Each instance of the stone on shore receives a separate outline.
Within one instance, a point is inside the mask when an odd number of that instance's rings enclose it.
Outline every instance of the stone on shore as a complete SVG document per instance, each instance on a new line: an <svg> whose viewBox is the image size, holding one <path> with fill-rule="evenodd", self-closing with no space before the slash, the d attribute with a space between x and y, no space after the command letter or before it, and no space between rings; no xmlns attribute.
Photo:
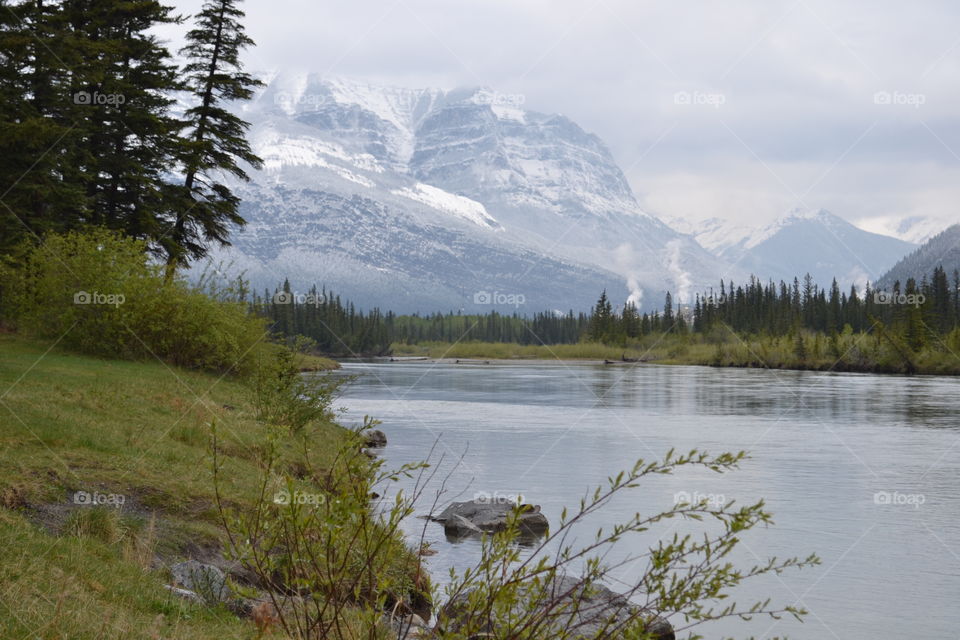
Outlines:
<svg viewBox="0 0 960 640"><path fill-rule="evenodd" d="M542 627L546 638L565 630L571 637L617 639L625 637L624 626L639 620L647 620L645 630L657 640L675 640L675 633L669 621L651 612L646 612L623 596L599 584L591 584L588 589L576 578L569 576L558 576L547 585L536 590L532 586L521 589L513 611L514 616L522 616L532 610L550 608L550 613L545 613ZM445 605L442 615L444 633L458 633L465 627L472 614L468 607L469 593L458 595ZM497 629L494 622L474 620L471 626L481 634L492 637L500 637L501 629ZM475 626L478 621L480 629Z"/></svg>
<svg viewBox="0 0 960 640"><path fill-rule="evenodd" d="M171 571L176 585L196 594L207 604L213 604L227 601L232 598L233 594L227 583L225 574L218 567L192 560L172 565Z"/></svg>

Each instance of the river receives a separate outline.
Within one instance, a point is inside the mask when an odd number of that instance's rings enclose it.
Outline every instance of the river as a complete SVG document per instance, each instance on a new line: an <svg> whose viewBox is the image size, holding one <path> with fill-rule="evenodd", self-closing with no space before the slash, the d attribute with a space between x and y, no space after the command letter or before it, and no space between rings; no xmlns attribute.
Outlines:
<svg viewBox="0 0 960 640"><path fill-rule="evenodd" d="M522 495L556 523L563 505L576 506L586 490L639 459L656 460L669 450L748 451L751 457L730 475L689 470L649 480L589 523L593 528L669 507L679 494L744 503L764 498L776 525L748 532L736 561L753 565L770 556L803 556L816 551L823 565L749 583L734 594L740 603L771 597L774 603L800 605L811 611L803 624L790 620L719 621L698 628L707 638L738 637L859 640L957 637L960 619L960 418L957 414L960 380L938 377L905 377L672 366L547 363L440 364L423 362L345 363L342 372L358 376L338 401L346 423L356 424L367 414L381 420L390 442L383 455L390 466L421 460L436 443L434 462L442 462L432 490L436 491L440 478L450 475L444 501L472 499L477 494ZM442 583L450 566L462 568L477 560L478 542L447 543L440 525L429 523L426 538L438 554L427 559L432 573ZM699 523L676 520L650 536L703 531ZM651 545L655 538L633 537L621 542L637 550ZM406 531L416 537L425 522L411 518ZM626 570L619 578L629 583L632 574Z"/></svg>

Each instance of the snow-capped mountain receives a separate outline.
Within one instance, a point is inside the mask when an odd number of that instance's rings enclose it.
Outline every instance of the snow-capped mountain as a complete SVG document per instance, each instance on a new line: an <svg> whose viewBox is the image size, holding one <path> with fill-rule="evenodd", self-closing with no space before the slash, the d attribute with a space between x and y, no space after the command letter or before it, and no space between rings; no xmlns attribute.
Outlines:
<svg viewBox="0 0 960 640"><path fill-rule="evenodd" d="M911 216L906 218L895 216L867 217L856 222L859 227L872 232L890 236L916 244L923 244L953 224L955 220L945 220L939 217L929 216Z"/></svg>
<svg viewBox="0 0 960 640"><path fill-rule="evenodd" d="M908 279L912 278L919 283L925 278L929 279L934 270L938 267L944 268L951 282L955 282L954 274L960 270L960 224L955 224L932 238L913 252L895 264L892 269L877 282L877 288L884 289L891 289L897 281L905 286Z"/></svg>
<svg viewBox="0 0 960 640"><path fill-rule="evenodd" d="M808 273L822 286L828 286L834 277L844 289L854 284L861 286L875 281L898 260L917 246L912 243L863 230L824 209L814 210L794 209L770 224L759 228L732 225L718 219L711 219L700 225L679 222L704 247L763 280L791 281Z"/></svg>
<svg viewBox="0 0 960 640"><path fill-rule="evenodd" d="M447 90L394 88L309 74L283 74L265 77L266 86L254 100L242 106L242 116L251 122L250 141L265 163L248 184L236 186L248 226L232 236L234 247L215 256L243 269L258 288L273 287L286 276L297 289L322 283L367 308L374 305L399 311L477 309L500 300L523 300L527 310L590 307L604 287L616 299L632 298L659 308L667 289L684 300L724 275L727 265L690 239L641 210L623 174L602 142L565 117L522 109L509 97L481 88Z"/></svg>
<svg viewBox="0 0 960 640"><path fill-rule="evenodd" d="M700 245L716 255L722 255L725 251L747 239L758 230L754 227L736 224L722 218L714 217L698 222L694 222L684 218L674 217L676 218L666 218L665 222L678 231L693 236Z"/></svg>

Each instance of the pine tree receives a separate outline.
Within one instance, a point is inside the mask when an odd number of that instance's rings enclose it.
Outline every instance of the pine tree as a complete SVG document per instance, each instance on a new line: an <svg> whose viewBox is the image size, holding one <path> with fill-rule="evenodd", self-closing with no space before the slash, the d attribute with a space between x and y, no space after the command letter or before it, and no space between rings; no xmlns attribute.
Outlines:
<svg viewBox="0 0 960 640"><path fill-rule="evenodd" d="M172 228L162 242L167 258L169 276L187 260L200 258L207 254L211 242L227 246L230 226L241 226L246 223L238 211L239 199L228 186L218 181L214 174L221 171L243 181L250 180L241 163L259 168L262 162L253 152L245 136L250 124L227 110L226 102L251 99L254 89L263 84L243 71L239 55L254 42L245 34L241 21L245 14L237 6L239 0L207 0L196 18L196 27L187 34L187 44L180 53L189 61L184 70L187 84L199 102L186 112L187 134L180 154L185 176L179 198L175 198Z"/></svg>
<svg viewBox="0 0 960 640"><path fill-rule="evenodd" d="M805 363L808 357L806 345L805 341L801 332L798 331L796 337L794 345L794 354L801 363Z"/></svg>
<svg viewBox="0 0 960 640"><path fill-rule="evenodd" d="M589 337L592 341L601 342L608 340L612 331L612 323L613 319L612 306L604 289L591 315L588 333Z"/></svg>
<svg viewBox="0 0 960 640"><path fill-rule="evenodd" d="M23 238L37 239L46 232L67 230L82 225L87 204L77 175L83 168L74 155L83 149L81 133L74 125L70 92L70 75L66 65L77 62L76 48L71 43L59 1L23 0L18 2L0 2L0 251L5 253Z"/></svg>
<svg viewBox="0 0 960 640"><path fill-rule="evenodd" d="M672 297L671 292L666 292L665 299L663 321L663 325L664 331L668 332L673 329L674 321L674 315Z"/></svg>
<svg viewBox="0 0 960 640"><path fill-rule="evenodd" d="M89 223L119 230L132 237L147 239L158 237L161 228L165 196L164 177L174 163L175 138L181 124L168 112L174 101L169 93L183 89L169 51L151 31L159 25L180 23L182 19L172 14L172 9L154 0L64 0L63 10L72 40L77 48L78 62L71 70L71 93L75 109L76 125L84 137L82 151L85 155L81 162L87 166L83 179L85 193L90 209Z"/></svg>

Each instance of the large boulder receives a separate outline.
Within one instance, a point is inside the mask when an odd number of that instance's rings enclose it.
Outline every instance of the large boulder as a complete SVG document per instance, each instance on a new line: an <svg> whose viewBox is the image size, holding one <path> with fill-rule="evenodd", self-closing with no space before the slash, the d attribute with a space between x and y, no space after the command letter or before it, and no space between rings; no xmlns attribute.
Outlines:
<svg viewBox="0 0 960 640"><path fill-rule="evenodd" d="M378 429L369 429L361 432L361 436L363 437L365 446L375 448L384 448L387 444L387 439L385 433Z"/></svg>
<svg viewBox="0 0 960 640"><path fill-rule="evenodd" d="M675 640L675 634L670 622L652 612L646 612L623 596L599 584L583 585L582 581L570 576L558 576L543 587L534 590L531 586L520 589L517 601L514 605L511 617L524 615L532 610L542 610L545 616L542 627L544 637L558 637L561 630L567 633L569 638L590 638L617 639L625 637L625 625L642 619L646 622L645 631L657 640ZM443 607L441 622L444 633L456 633L461 631L472 614L468 606L469 593L464 593L455 597ZM495 624L489 621L483 622L480 629L476 629L474 619L474 630L482 637L504 637L510 630L495 628Z"/></svg>
<svg viewBox="0 0 960 640"><path fill-rule="evenodd" d="M428 623L418 615L413 614L409 615L395 617L389 620L394 636L398 640L412 640L422 638L428 638L431 634L431 630Z"/></svg>
<svg viewBox="0 0 960 640"><path fill-rule="evenodd" d="M196 594L208 604L213 604L230 600L233 595L231 590L227 583L225 574L218 567L192 560L175 564L170 568L176 586L180 587Z"/></svg>
<svg viewBox="0 0 960 640"><path fill-rule="evenodd" d="M520 504L510 501L488 500L474 500L462 502L454 502L443 510L439 515L430 518L445 525L445 531L449 536L461 537L506 530L509 515L517 508L520 512L519 526L521 534L537 536L545 534L549 528L549 522L538 505Z"/></svg>

